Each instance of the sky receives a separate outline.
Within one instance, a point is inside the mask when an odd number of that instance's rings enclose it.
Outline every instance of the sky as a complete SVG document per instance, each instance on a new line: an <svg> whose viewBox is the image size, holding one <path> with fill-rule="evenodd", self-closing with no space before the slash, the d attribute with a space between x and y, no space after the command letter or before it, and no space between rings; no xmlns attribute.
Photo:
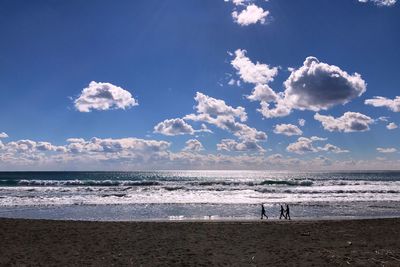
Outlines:
<svg viewBox="0 0 400 267"><path fill-rule="evenodd" d="M346 170L398 169L400 165L399 142L400 106L398 64L400 60L400 4L395 0L268 0L163 0L114 1L106 0L67 0L1 0L0 5L0 170L128 170L183 169Z"/></svg>

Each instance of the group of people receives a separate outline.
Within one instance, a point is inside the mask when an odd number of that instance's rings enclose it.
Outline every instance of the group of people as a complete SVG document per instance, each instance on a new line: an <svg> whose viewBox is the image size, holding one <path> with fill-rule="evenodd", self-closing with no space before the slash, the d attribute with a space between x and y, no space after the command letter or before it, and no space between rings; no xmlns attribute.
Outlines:
<svg viewBox="0 0 400 267"><path fill-rule="evenodd" d="M282 218L286 219L291 220L290 215L290 211L289 206L290 205L286 204L286 209L282 206L284 205L280 205L280 215L279 219L283 219ZM261 219L265 218L268 219L264 205L265 204L261 204Z"/></svg>

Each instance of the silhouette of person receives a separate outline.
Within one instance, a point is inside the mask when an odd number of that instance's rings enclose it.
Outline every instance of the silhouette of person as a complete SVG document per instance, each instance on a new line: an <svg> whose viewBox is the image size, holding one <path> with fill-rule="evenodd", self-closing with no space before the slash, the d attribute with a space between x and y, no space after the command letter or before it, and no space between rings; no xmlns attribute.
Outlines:
<svg viewBox="0 0 400 267"><path fill-rule="evenodd" d="M266 214L265 208L263 204L261 204L261 219L263 219L265 215L266 219L268 219L268 216Z"/></svg>
<svg viewBox="0 0 400 267"><path fill-rule="evenodd" d="M285 214L285 210L282 205L280 205L281 209L280 207L280 215L279 219L282 219L283 216L286 220L287 218L287 216Z"/></svg>
<svg viewBox="0 0 400 267"><path fill-rule="evenodd" d="M286 219L287 219L291 220L290 215L289 205L287 203L286 206Z"/></svg>

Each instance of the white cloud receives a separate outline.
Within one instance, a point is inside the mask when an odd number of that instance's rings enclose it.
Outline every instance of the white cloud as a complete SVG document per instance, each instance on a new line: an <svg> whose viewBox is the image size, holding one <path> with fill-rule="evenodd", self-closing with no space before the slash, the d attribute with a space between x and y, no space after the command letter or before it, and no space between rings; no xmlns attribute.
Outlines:
<svg viewBox="0 0 400 267"><path fill-rule="evenodd" d="M255 64L246 56L247 50L237 49L235 52L235 58L231 61L231 65L237 70L238 74L243 81L248 83L257 84L266 84L269 82L273 81L278 72L278 67L270 67L269 65L256 62Z"/></svg>
<svg viewBox="0 0 400 267"><path fill-rule="evenodd" d="M242 26L247 26L253 24L259 23L264 24L266 21L267 16L269 15L269 11L257 6L254 4L250 4L245 9L240 12L234 11L232 13L232 17L236 23Z"/></svg>
<svg viewBox="0 0 400 267"><path fill-rule="evenodd" d="M389 117L381 116L376 120L381 121L388 122Z"/></svg>
<svg viewBox="0 0 400 267"><path fill-rule="evenodd" d="M197 152L203 150L204 150L204 148L201 142L196 139L191 139L187 141L186 140L186 145L183 150L184 151L188 151Z"/></svg>
<svg viewBox="0 0 400 267"><path fill-rule="evenodd" d="M264 101L263 100L260 104L260 109L257 109L263 116L267 118L282 117L289 115L291 113L292 109L293 108L289 107L285 101L285 99L280 97L277 100L274 108L270 108L270 104Z"/></svg>
<svg viewBox="0 0 400 267"><path fill-rule="evenodd" d="M39 141L39 142L34 141L27 139L22 140L14 141L4 144L3 149L8 152L11 153L25 153L44 152L48 152L52 151L57 152L62 152L66 149L62 146L55 146L48 142Z"/></svg>
<svg viewBox="0 0 400 267"><path fill-rule="evenodd" d="M114 85L110 83L104 83L92 81L87 88L84 88L78 98L74 100L74 104L76 109L81 112L89 112L93 110L124 109L138 105L138 103L133 97L130 92L120 87Z"/></svg>
<svg viewBox="0 0 400 267"><path fill-rule="evenodd" d="M285 98L290 107L302 110L311 110L315 111L324 110L339 104L345 104L352 99L361 95L366 91L366 84L359 74L350 75L336 66L320 62L316 57L307 57L302 66L298 69L293 71L289 77L284 83L285 87Z"/></svg>
<svg viewBox="0 0 400 267"><path fill-rule="evenodd" d="M306 120L301 118L301 119L298 120L298 122L299 126L304 127L306 122Z"/></svg>
<svg viewBox="0 0 400 267"><path fill-rule="evenodd" d="M0 132L0 138L8 138L9 136L4 132Z"/></svg>
<svg viewBox="0 0 400 267"><path fill-rule="evenodd" d="M319 150L313 146L313 140L309 138L303 137L301 137L294 143L289 144L286 150L293 153L302 154L309 152L316 152Z"/></svg>
<svg viewBox="0 0 400 267"><path fill-rule="evenodd" d="M240 121L247 121L247 115L244 108L240 106L236 108L229 106L222 100L216 99L203 94L197 91L195 98L197 102L196 109L199 114L205 114L209 115L213 117L223 116L236 117L240 119Z"/></svg>
<svg viewBox="0 0 400 267"><path fill-rule="evenodd" d="M325 141L328 139L324 138L322 138L315 136L313 136L309 138L304 137L300 137L296 142L289 144L286 150L293 153L300 154L304 154L310 152L324 152L341 153L345 153L349 152L348 150L344 150L334 145L330 144L326 144L325 146L321 147L316 147L312 144L317 141Z"/></svg>
<svg viewBox="0 0 400 267"><path fill-rule="evenodd" d="M296 125L288 124L277 124L279 125L275 125L274 132L274 133L278 134L282 134L287 136L302 135L303 133Z"/></svg>
<svg viewBox="0 0 400 267"><path fill-rule="evenodd" d="M380 153L394 153L398 150L395 148L384 148L378 147L376 150Z"/></svg>
<svg viewBox="0 0 400 267"><path fill-rule="evenodd" d="M252 95L247 96L247 98L251 101L255 101L272 102L277 101L278 97L278 95L266 84L259 84L255 86L251 94Z"/></svg>
<svg viewBox="0 0 400 267"><path fill-rule="evenodd" d="M388 6L386 7L392 6L396 4L397 0L357 0L362 3L367 3L368 1L373 3L378 6Z"/></svg>
<svg viewBox="0 0 400 267"><path fill-rule="evenodd" d="M248 151L265 152L265 150L255 141L248 141L238 142L232 139L222 139L220 143L216 145L218 150L232 151L241 152Z"/></svg>
<svg viewBox="0 0 400 267"><path fill-rule="evenodd" d="M267 135L263 132L255 129L235 120L238 119L243 122L247 120L247 115L243 107L234 108L226 104L225 101L213 98L205 95L199 92L197 92L195 99L198 103L195 107L197 114L191 114L187 115L182 119L205 122L214 125L221 129L226 130L232 133L237 137L243 140L267 140Z"/></svg>
<svg viewBox="0 0 400 267"><path fill-rule="evenodd" d="M369 99L365 100L365 104L367 105L371 105L375 107L385 107L389 109L394 112L400 112L400 96L396 96L395 99L390 99L385 97L377 96L372 99Z"/></svg>
<svg viewBox="0 0 400 267"><path fill-rule="evenodd" d="M223 0L226 2L232 2L234 5L239 6L244 6L246 2L250 2L253 0Z"/></svg>
<svg viewBox="0 0 400 267"><path fill-rule="evenodd" d="M211 130L203 123L202 125L201 123L201 128L199 130L195 130L195 132L200 132L213 133L212 130Z"/></svg>
<svg viewBox="0 0 400 267"><path fill-rule="evenodd" d="M334 145L330 144L326 144L326 145L322 147L318 147L319 152L320 151L323 151L335 153L347 153L350 151L348 150L344 150Z"/></svg>
<svg viewBox="0 0 400 267"><path fill-rule="evenodd" d="M67 147L70 152L78 152L75 150L78 145L79 149L79 152L84 153L98 152L105 153L128 152L142 153L151 152L156 152L165 151L171 144L165 141L149 140L134 138L125 138L117 139L109 138L103 139L94 137L89 140L84 140L80 142L76 142L70 143Z"/></svg>
<svg viewBox="0 0 400 267"><path fill-rule="evenodd" d="M189 134L191 135L195 132L191 125L187 124L183 119L177 118L175 119L171 119L163 120L165 121L159 123L154 127L154 131L155 133L159 133L170 136L180 135Z"/></svg>
<svg viewBox="0 0 400 267"><path fill-rule="evenodd" d="M82 138L68 138L66 141L69 143L81 143L86 141Z"/></svg>
<svg viewBox="0 0 400 267"><path fill-rule="evenodd" d="M322 156L309 160L293 157L285 157L280 154L276 154L266 157L261 153L247 154L234 155L193 153L200 147L193 144L193 150L183 151L175 153L168 150L171 143L163 141L138 139L138 138L129 137L120 139L104 138L94 138L87 140L80 138L71 139L67 144L59 146L44 141L40 142L29 140L20 140L4 144L0 152L0 167L4 170L61 170L65 169L82 170L121 170L190 169L264 169L313 170L356 170L363 169L367 170L380 169L398 169L400 160L356 160L352 159L334 161ZM337 149L328 148L326 146L321 148L315 147L309 150L318 152L322 149L338 153ZM312 137L308 140L312 142L327 140L324 138ZM79 147L79 151L73 150L72 146ZM50 151L51 147L63 148ZM42 150L35 149L43 146Z"/></svg>
<svg viewBox="0 0 400 267"><path fill-rule="evenodd" d="M368 126L374 122L374 120L368 116L357 112L345 112L341 117L335 118L333 116L329 116L321 115L317 112L314 116L314 119L321 122L324 129L333 132L333 131L344 132L352 132L367 131L371 128Z"/></svg>
<svg viewBox="0 0 400 267"><path fill-rule="evenodd" d="M228 81L228 85L232 86L237 85L235 86L240 86L241 84L240 80L236 80L232 78Z"/></svg>
<svg viewBox="0 0 400 267"><path fill-rule="evenodd" d="M342 104L346 104L354 98L361 96L366 90L366 83L357 72L351 75L334 65L331 65L321 62L315 57L307 57L303 64L303 66L297 69L293 69L289 77L284 83L285 91L280 93L270 92L267 94L273 96L268 99L261 100L261 107L259 110L263 116L268 118L277 117L281 117L289 115L293 109L318 111L321 110L326 110L336 105ZM272 108L270 102L275 102Z"/></svg>
<svg viewBox="0 0 400 267"><path fill-rule="evenodd" d="M390 130L394 130L394 129L398 128L398 125L393 122L390 123L385 127Z"/></svg>

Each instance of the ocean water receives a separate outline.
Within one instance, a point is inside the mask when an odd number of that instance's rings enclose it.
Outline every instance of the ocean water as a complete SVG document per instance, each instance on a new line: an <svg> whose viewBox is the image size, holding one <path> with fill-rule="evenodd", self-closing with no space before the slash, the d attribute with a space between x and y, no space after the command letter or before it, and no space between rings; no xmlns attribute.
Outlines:
<svg viewBox="0 0 400 267"><path fill-rule="evenodd" d="M0 172L0 217L58 219L89 220L168 220L195 219L258 219L260 214L260 204L264 202L269 218L276 219L279 215L280 204L290 204L292 218L310 219L321 218L400 217L400 172L290 172L256 171L155 171L153 172Z"/></svg>

